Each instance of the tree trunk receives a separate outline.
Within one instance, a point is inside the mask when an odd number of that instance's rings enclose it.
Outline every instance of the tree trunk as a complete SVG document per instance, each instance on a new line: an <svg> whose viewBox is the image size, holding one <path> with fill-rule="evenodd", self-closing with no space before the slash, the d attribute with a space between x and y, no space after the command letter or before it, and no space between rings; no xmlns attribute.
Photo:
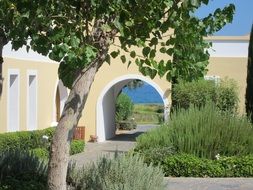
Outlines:
<svg viewBox="0 0 253 190"><path fill-rule="evenodd" d="M68 98L65 104L62 115L60 119L54 136L52 141L51 148L51 155L49 163L48 180L48 184L49 190L66 190L66 181L67 169L69 158L70 143L73 135L73 131L75 127L76 127L81 116L81 113L86 102L90 89L91 85L93 81L97 70L99 66L98 61L92 67L88 68L85 72L81 74L75 82L71 90Z"/></svg>
<svg viewBox="0 0 253 190"><path fill-rule="evenodd" d="M0 28L0 100L2 95L3 81L2 73L3 67L3 58L2 53L4 45L8 44L7 43L7 40L2 30Z"/></svg>
<svg viewBox="0 0 253 190"><path fill-rule="evenodd" d="M3 43L1 39L0 37L0 100L2 95L3 81L2 73L3 67L3 60L2 53L3 47Z"/></svg>

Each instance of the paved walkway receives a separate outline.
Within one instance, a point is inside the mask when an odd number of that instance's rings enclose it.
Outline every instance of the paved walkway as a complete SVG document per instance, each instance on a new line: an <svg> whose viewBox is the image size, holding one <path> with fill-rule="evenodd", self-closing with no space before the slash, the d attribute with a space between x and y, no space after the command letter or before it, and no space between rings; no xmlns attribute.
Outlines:
<svg viewBox="0 0 253 190"><path fill-rule="evenodd" d="M253 190L253 178L165 178L167 182L167 189L170 190Z"/></svg>
<svg viewBox="0 0 253 190"><path fill-rule="evenodd" d="M85 152L72 156L71 160L77 162L78 166L82 166L94 161L98 158L103 155L107 155L113 157L116 151L121 152L119 153L126 152L133 148L135 144L135 138L144 132L156 126L138 126L138 129L128 132L121 132L114 138L105 142L101 143L87 143L85 147ZM253 190L253 178L164 178L167 185L167 190Z"/></svg>
<svg viewBox="0 0 253 190"><path fill-rule="evenodd" d="M71 160L76 162L77 164L78 162L78 166L82 166L94 161L95 160L103 155L107 155L113 157L116 151L120 153L123 153L128 151L133 148L135 144L135 140L138 136L146 131L151 129L155 127L156 126L138 126L136 130L128 131L121 131L117 133L120 133L110 140L100 143L89 143L91 142L86 143L85 147L85 151L82 153L71 156Z"/></svg>

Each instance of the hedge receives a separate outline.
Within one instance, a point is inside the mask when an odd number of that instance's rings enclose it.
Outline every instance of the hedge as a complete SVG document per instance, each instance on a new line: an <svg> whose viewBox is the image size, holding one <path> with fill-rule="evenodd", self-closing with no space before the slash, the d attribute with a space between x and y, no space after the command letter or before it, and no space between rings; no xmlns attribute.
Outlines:
<svg viewBox="0 0 253 190"><path fill-rule="evenodd" d="M239 98L238 97L238 89L237 85L235 81L231 79L223 79L216 85L214 81L202 80L191 82L186 82L182 81L174 85L172 97L173 99L173 108L182 108L186 109L190 107L190 105L194 105L198 107L204 106L207 102L211 101L221 110L225 111L236 112L238 107Z"/></svg>
<svg viewBox="0 0 253 190"><path fill-rule="evenodd" d="M43 159L48 157L49 153L50 144L55 130L56 129L52 127L42 130L31 131L11 132L0 134L0 153L3 152L16 150L23 151L29 151L33 153L35 155ZM85 143L83 140L74 140L71 142L70 153L71 155L79 153L83 151ZM43 140L43 136L47 136L49 140Z"/></svg>
<svg viewBox="0 0 253 190"><path fill-rule="evenodd" d="M253 177L253 155L244 156L240 157L235 156L229 157L222 157L217 160L205 159L197 157L192 155L186 154L176 154L178 155L173 155L166 158L161 164L166 176L181 177Z"/></svg>
<svg viewBox="0 0 253 190"><path fill-rule="evenodd" d="M85 144L86 143L82 140L72 140L70 148L70 155L78 154L79 153L83 152Z"/></svg>
<svg viewBox="0 0 253 190"><path fill-rule="evenodd" d="M49 143L52 138L55 128L46 128L48 129L41 130L31 131L11 132L0 134L0 152L1 152L18 149L21 150L30 150L32 149L45 147L45 141L44 143L42 139L43 135L44 135L48 136L49 140Z"/></svg>

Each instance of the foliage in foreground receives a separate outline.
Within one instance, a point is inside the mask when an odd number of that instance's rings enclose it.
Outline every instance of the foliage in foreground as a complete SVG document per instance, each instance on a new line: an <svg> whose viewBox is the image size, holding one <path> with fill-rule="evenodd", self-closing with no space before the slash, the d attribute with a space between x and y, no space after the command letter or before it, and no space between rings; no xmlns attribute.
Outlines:
<svg viewBox="0 0 253 190"><path fill-rule="evenodd" d="M238 89L237 85L235 81L231 79L224 79L217 83L217 85L214 81L204 80L200 80L191 82L187 82L181 81L177 84L174 85L173 94L172 99L173 97L174 108L182 108L186 109L190 107L190 105L194 105L198 107L204 106L207 103L211 101L221 110L225 111L229 111L233 113L237 111L239 99L238 96Z"/></svg>
<svg viewBox="0 0 253 190"><path fill-rule="evenodd" d="M234 157L220 157L219 159L213 160L200 158L192 155L186 154L176 154L178 155L168 156L161 164L161 168L162 166L166 176L183 177L253 177L253 155L244 156L240 157L232 156Z"/></svg>
<svg viewBox="0 0 253 190"><path fill-rule="evenodd" d="M253 138L248 134L253 134L253 128L247 118L241 117L228 113L220 112L216 106L212 104L199 108L193 106L186 110L182 109L174 112L171 117L171 121L160 127L138 137L137 142L136 150L140 152L149 154L147 150L151 150L155 148L171 147L175 153L185 153L194 155L201 158L207 158L214 159L217 154L225 156L245 155L253 153Z"/></svg>
<svg viewBox="0 0 253 190"><path fill-rule="evenodd" d="M159 167L149 166L143 162L143 159L138 156L128 155L115 155L115 158L111 159L104 157L99 160L95 163L87 167L80 169L73 167L76 165L70 165L68 172L67 181L72 189L78 190L85 189L116 190L120 189L127 190L136 189L134 190L152 189L157 190L164 189L163 176L162 170ZM8 151L0 154L0 190L8 189L11 190L13 189L18 190L35 190L39 189L46 190L47 168L47 162L44 162L31 153L24 151Z"/></svg>
<svg viewBox="0 0 253 190"><path fill-rule="evenodd" d="M33 131L29 131L11 132L0 134L0 152L11 151L19 150L20 151L29 151L31 152L38 157L42 158L43 159L47 159L49 156L49 150L52 138L55 131L55 127L51 127L46 129ZM71 142L70 153L71 155L79 153L83 151L84 147L85 144L83 140L74 140Z"/></svg>
<svg viewBox="0 0 253 190"><path fill-rule="evenodd" d="M40 160L39 158L28 152L20 151L10 151L6 152L0 152L0 190L6 189L13 190L38 190L36 189L46 190L47 170L47 164Z"/></svg>
<svg viewBox="0 0 253 190"><path fill-rule="evenodd" d="M150 189L155 190L159 190L164 189L163 174L160 168L149 165L149 166L143 162L143 159L138 156L128 155L122 155L118 156L115 156L115 158L111 159L104 157L97 161L97 163L93 164L86 168L78 169L71 167L68 177L68 182L78 190L92 190L96 189L103 190L133 190L131 189L139 190Z"/></svg>

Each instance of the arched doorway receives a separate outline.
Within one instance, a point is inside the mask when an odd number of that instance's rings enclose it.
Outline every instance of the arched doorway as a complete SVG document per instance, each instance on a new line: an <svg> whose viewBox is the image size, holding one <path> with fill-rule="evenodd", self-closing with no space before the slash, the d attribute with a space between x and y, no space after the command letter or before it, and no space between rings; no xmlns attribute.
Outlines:
<svg viewBox="0 0 253 190"><path fill-rule="evenodd" d="M167 120L167 118L169 111L169 104L167 98L162 90L154 81L149 78L145 77L141 75L137 75L128 74L130 75L125 75L117 78L113 80L108 84L106 85L100 94L97 102L96 109L96 133L99 142L102 142L115 136L115 130L116 132L115 123L115 101L117 96L123 87L131 81L136 79L141 80L147 83L156 89L156 90L160 95L163 101L164 109L164 120Z"/></svg>
<svg viewBox="0 0 253 190"><path fill-rule="evenodd" d="M63 84L61 80L60 79L57 83L56 89L55 91L55 95L53 111L53 119L52 126L57 125L57 123L59 120L65 104L65 102L67 99L68 95L68 91L66 87Z"/></svg>

